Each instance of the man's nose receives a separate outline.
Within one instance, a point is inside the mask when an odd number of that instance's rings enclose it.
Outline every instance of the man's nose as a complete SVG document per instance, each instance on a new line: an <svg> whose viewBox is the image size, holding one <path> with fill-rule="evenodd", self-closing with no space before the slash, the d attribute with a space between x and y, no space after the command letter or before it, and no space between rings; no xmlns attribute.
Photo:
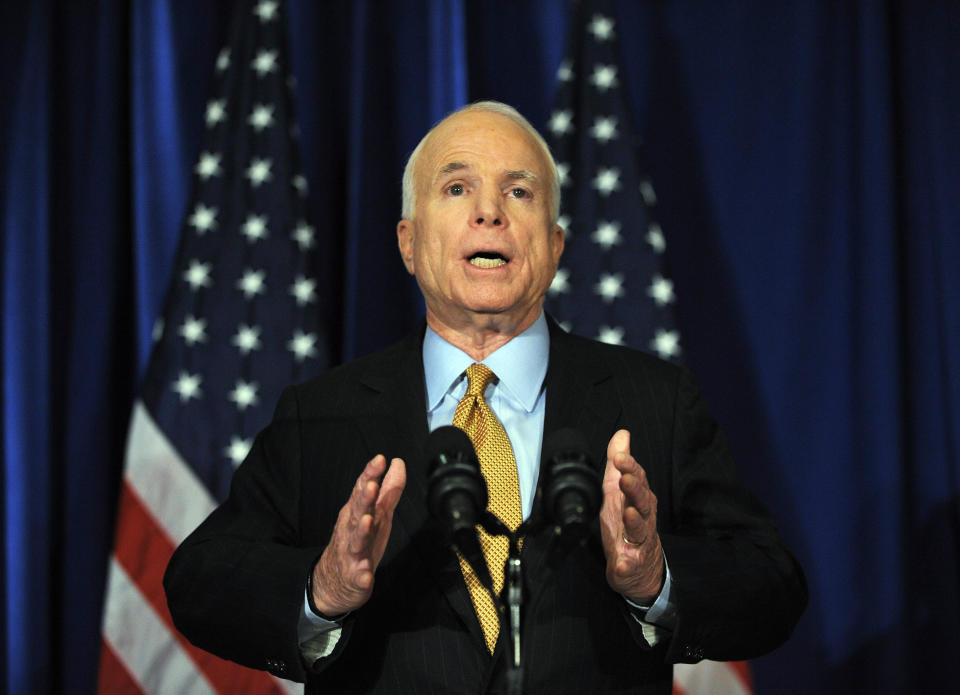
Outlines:
<svg viewBox="0 0 960 695"><path fill-rule="evenodd" d="M472 224L479 227L493 227L498 228L507 226L507 219L501 204L501 200L499 190L495 193L490 195L482 194L475 197L475 207L472 213Z"/></svg>

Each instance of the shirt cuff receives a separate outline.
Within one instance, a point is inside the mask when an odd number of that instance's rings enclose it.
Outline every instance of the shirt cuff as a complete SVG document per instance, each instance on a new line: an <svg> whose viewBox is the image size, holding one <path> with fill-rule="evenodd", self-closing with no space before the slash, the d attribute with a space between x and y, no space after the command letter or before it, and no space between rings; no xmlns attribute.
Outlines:
<svg viewBox="0 0 960 695"><path fill-rule="evenodd" d="M318 615L312 610L307 590L305 590L303 609L299 618L297 630L299 647L302 655L307 663L311 664L318 659L328 656L332 653L340 638L342 631L340 622L333 620L329 620Z"/></svg>
<svg viewBox="0 0 960 695"><path fill-rule="evenodd" d="M668 563L664 554L665 576L663 587L651 605L640 605L623 596L624 600L634 609L631 613L636 621L641 624L644 636L650 647L655 646L667 631L671 631L675 628L676 620L676 610L672 595L672 577Z"/></svg>

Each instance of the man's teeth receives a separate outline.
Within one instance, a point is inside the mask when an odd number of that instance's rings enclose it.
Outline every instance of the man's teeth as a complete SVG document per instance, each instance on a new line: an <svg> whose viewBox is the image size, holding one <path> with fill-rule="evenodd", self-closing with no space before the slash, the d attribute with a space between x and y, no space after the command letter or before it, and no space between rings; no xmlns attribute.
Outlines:
<svg viewBox="0 0 960 695"><path fill-rule="evenodd" d="M502 258L493 258L479 257L470 258L469 262L476 267L485 268L492 268L501 266L506 264L506 260Z"/></svg>

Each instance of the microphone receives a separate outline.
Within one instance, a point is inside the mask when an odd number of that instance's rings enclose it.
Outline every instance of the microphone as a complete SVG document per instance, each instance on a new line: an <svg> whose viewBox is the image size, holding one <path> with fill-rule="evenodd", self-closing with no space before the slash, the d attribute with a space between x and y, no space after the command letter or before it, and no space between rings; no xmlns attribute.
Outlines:
<svg viewBox="0 0 960 695"><path fill-rule="evenodd" d="M579 536L585 534L589 525L597 515L601 500L601 488L599 476L588 453L588 445L584 436L577 429L565 428L549 434L544 441L545 480L542 486L543 502L546 515L561 531L570 531Z"/></svg>
<svg viewBox="0 0 960 695"><path fill-rule="evenodd" d="M428 462L428 506L431 514L440 520L456 539L460 539L465 531L474 535L474 529L487 505L488 494L485 480L481 474L477 457L472 443L464 431L454 426L443 426L430 433L425 446Z"/></svg>

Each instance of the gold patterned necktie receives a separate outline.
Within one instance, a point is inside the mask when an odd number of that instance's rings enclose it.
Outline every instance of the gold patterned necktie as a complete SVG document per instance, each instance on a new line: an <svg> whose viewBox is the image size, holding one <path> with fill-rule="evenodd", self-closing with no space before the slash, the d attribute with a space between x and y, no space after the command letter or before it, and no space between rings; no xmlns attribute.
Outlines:
<svg viewBox="0 0 960 695"><path fill-rule="evenodd" d="M522 520L521 504L516 463L510 442L505 430L484 399L484 391L496 375L484 364L474 363L466 371L468 382L467 392L458 404L452 424L465 431L473 442L488 489L489 500L487 508L512 530L516 530ZM500 621L491 597L465 559L459 555L461 568L483 631L488 649L492 654L499 634ZM509 540L501 536L491 536L478 525L480 544L487 562L497 595L502 591L504 580L504 567L509 551Z"/></svg>

